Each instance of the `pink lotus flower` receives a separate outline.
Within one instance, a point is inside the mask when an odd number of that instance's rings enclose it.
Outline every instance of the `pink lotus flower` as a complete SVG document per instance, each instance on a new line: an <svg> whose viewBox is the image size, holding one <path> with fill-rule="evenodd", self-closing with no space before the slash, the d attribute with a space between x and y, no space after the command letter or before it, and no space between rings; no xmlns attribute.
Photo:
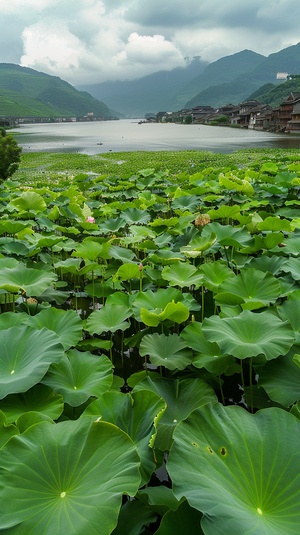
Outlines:
<svg viewBox="0 0 300 535"><path fill-rule="evenodd" d="M95 218L91 216L89 216L88 218L87 216L86 222L93 223L95 223Z"/></svg>

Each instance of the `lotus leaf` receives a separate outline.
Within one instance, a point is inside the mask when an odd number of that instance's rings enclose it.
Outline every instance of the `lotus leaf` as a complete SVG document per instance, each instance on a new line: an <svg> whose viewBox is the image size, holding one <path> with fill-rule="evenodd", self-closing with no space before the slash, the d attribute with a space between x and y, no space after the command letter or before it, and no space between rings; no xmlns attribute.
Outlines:
<svg viewBox="0 0 300 535"><path fill-rule="evenodd" d="M56 333L65 350L67 350L76 345L82 337L82 322L75 310L69 310L65 311L52 307L43 310L33 317L28 320L28 324L32 327L39 329L46 327L50 330Z"/></svg>
<svg viewBox="0 0 300 535"><path fill-rule="evenodd" d="M21 212L28 212L30 211L34 213L43 212L46 208L46 203L41 195L33 191L27 191L23 192L21 196L17 198L12 200L11 203Z"/></svg>
<svg viewBox="0 0 300 535"><path fill-rule="evenodd" d="M5 415L9 423L15 422L21 415L28 412L35 411L45 415L53 420L57 420L63 411L64 405L62 396L54 393L52 389L42 384L37 384L26 392L18 394L10 394L0 401L0 409Z"/></svg>
<svg viewBox="0 0 300 535"><path fill-rule="evenodd" d="M141 320L145 325L150 326L156 326L163 321L168 320L177 323L182 323L188 319L189 315L189 310L184 304L180 302L176 303L173 301L167 304L165 308L161 311L160 309L152 310L148 311L145 307L140 310L140 316Z"/></svg>
<svg viewBox="0 0 300 535"><path fill-rule="evenodd" d="M281 404L285 407L289 407L293 403L300 399L300 369L296 362L293 359L293 353L279 358L266 364L261 371L259 369L259 385L264 388L271 400ZM297 347L298 351L300 352L299 347Z"/></svg>
<svg viewBox="0 0 300 535"><path fill-rule="evenodd" d="M174 535L176 532L176 535L186 535L187 533L200 535L204 535L200 525L202 514L194 508L190 507L187 501L183 501L183 502L176 511L169 510L163 517L160 524L159 529L155 533L155 535Z"/></svg>
<svg viewBox="0 0 300 535"><path fill-rule="evenodd" d="M62 422L55 425L45 422L32 426L23 434L10 440L0 452L0 478L1 482L0 497L1 501L0 530L9 529L12 535L27 533L34 535L48 535L68 533L99 535L99 526L101 526L101 535L109 535L116 525L123 493L135 495L140 481L139 468L139 459L134 444L126 434L115 426L106 422L95 423L86 418L81 420Z"/></svg>
<svg viewBox="0 0 300 535"><path fill-rule="evenodd" d="M281 320L267 311L259 313L256 313L245 310L239 316L231 318L221 318L218 316L213 316L204 320L202 328L205 337L211 342L216 342L219 346L224 354L230 354L237 358L242 359L249 357L254 357L263 354L267 360L275 359L280 355L286 355L294 341L294 332L288 323Z"/></svg>
<svg viewBox="0 0 300 535"><path fill-rule="evenodd" d="M171 286L178 286L181 288L193 286L198 287L202 284L203 278L199 272L197 268L189 264L181 262L177 262L170 266L165 267L162 271L161 275L163 279L167 280Z"/></svg>
<svg viewBox="0 0 300 535"><path fill-rule="evenodd" d="M152 449L149 446L150 440L153 441L156 435L156 427L166 407L165 401L157 394L148 390L144 390L125 394L118 392L106 392L97 400L90 404L85 410L82 417L88 416L92 416L114 424L127 433L131 438L135 444L141 460L141 467L142 485L147 484L156 466Z"/></svg>
<svg viewBox="0 0 300 535"><path fill-rule="evenodd" d="M13 436L19 434L19 432L18 428L14 425L9 424L7 420L6 416L0 409L0 450L9 439Z"/></svg>
<svg viewBox="0 0 300 535"><path fill-rule="evenodd" d="M47 374L42 380L42 383L49 386L57 393L62 395L66 403L72 406L79 406L92 396L98 397L111 388L113 379L112 370L112 362L105 356L100 357L87 352L82 352L75 350L70 350L59 363L51 365Z"/></svg>
<svg viewBox="0 0 300 535"><path fill-rule="evenodd" d="M0 288L12 293L16 293L21 290L27 294L27 296L38 296L48 289L57 278L57 277L53 272L41 271L37 269L28 268L20 264L12 269L4 268L0 273Z"/></svg>
<svg viewBox="0 0 300 535"><path fill-rule="evenodd" d="M165 400L167 406L157 425L157 435L154 442L154 446L163 451L169 450L172 443L172 435L174 430L178 423L185 419L192 411L206 404L217 400L214 391L209 385L199 378L193 378L169 380L164 378L160 378L152 380L148 377L135 385L134 391L141 391L150 390L158 395Z"/></svg>
<svg viewBox="0 0 300 535"><path fill-rule="evenodd" d="M238 406L224 407L218 403L197 409L183 422L178 425L174 432L174 442L170 452L167 467L173 482L174 493L178 500L185 496L191 506L203 513L202 527L205 535L243 535L248 532L257 535L296 535L299 529L300 517L299 501L300 497L300 453L299 449L300 431L299 419L281 409L275 408L264 409L253 415Z"/></svg>
<svg viewBox="0 0 300 535"><path fill-rule="evenodd" d="M216 302L219 304L231 304L233 305L240 304L243 309L251 310L261 308L271 303L273 303L280 297L282 292L280 283L272 274L263 272L252 268L248 268L243 270L240 274L233 278L226 280L219 286L219 290L215 297Z"/></svg>
<svg viewBox="0 0 300 535"><path fill-rule="evenodd" d="M2 356L0 362L0 399L3 399L6 395L21 392L25 392L41 380L47 371L51 363L60 361L64 354L63 347L60 343L58 337L51 331L45 328L37 330L27 326L16 326L5 330L0 331L0 345L2 349Z"/></svg>
<svg viewBox="0 0 300 535"><path fill-rule="evenodd" d="M158 366L163 366L168 369L173 370L184 370L192 361L192 352L187 348L185 343L178 334L174 334L167 336L163 334L154 333L154 334L145 335L141 342L139 351L141 356L149 356L151 364Z"/></svg>
<svg viewBox="0 0 300 535"><path fill-rule="evenodd" d="M95 311L89 316L87 320L86 327L87 331L91 334L100 334L107 331L114 333L118 330L122 330L123 331L129 328L130 324L127 320L132 314L131 310L127 307L116 304L111 304L111 305L102 307L100 310Z"/></svg>

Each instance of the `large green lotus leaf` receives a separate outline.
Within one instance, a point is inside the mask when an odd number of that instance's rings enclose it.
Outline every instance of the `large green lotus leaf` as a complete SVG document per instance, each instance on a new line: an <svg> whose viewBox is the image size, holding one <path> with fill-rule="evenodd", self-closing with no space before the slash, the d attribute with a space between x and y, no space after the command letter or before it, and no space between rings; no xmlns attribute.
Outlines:
<svg viewBox="0 0 300 535"><path fill-rule="evenodd" d="M167 266L163 269L161 274L162 278L168 281L171 286L178 286L181 288L192 286L198 287L202 284L203 280L203 276L199 273L198 269L188 263L178 262L171 266Z"/></svg>
<svg viewBox="0 0 300 535"><path fill-rule="evenodd" d="M137 498L144 503L150 505L161 517L169 510L176 511L178 508L181 502L176 499L172 490L172 489L167 487L163 485L152 487L154 486L148 486L140 490L137 494Z"/></svg>
<svg viewBox="0 0 300 535"><path fill-rule="evenodd" d="M202 232L202 235L205 236L214 232L217 238L217 241L223 246L230 246L240 248L246 245L251 242L252 238L248 231L242 228L235 228L230 225L222 225L216 221L205 226ZM227 207L229 210L230 212L230 207ZM230 215L227 217L231 217Z"/></svg>
<svg viewBox="0 0 300 535"><path fill-rule="evenodd" d="M143 323L148 326L158 326L162 321L168 320L179 324L184 322L188 319L189 315L189 310L184 304L180 302L176 303L173 301L167 304L163 310L159 309L153 310L148 311L145 307L140 310L140 318Z"/></svg>
<svg viewBox="0 0 300 535"><path fill-rule="evenodd" d="M278 313L281 319L285 321L285 319L289 321L294 331L300 331L300 299L289 299L282 304L278 308Z"/></svg>
<svg viewBox="0 0 300 535"><path fill-rule="evenodd" d="M16 267L12 269L6 268L0 271L0 288L12 293L16 293L21 290L27 294L27 296L39 296L53 284L57 277L53 272L43 271L36 269L28 268L20 264Z"/></svg>
<svg viewBox="0 0 300 535"><path fill-rule="evenodd" d="M221 219L236 219L240 216L241 208L239 205L233 205L229 206L227 205L223 205L219 207L219 208L211 210L208 211L208 216L209 214L211 220Z"/></svg>
<svg viewBox="0 0 300 535"><path fill-rule="evenodd" d="M0 230L1 234L4 233L14 235L28 227L28 226L32 226L32 222L30 225L27 221L20 221L6 220L2 220L0 223Z"/></svg>
<svg viewBox="0 0 300 535"><path fill-rule="evenodd" d="M267 311L259 313L244 310L239 316L230 318L221 318L218 316L214 316L204 319L202 329L205 336L210 342L216 342L220 347L224 354L230 354L237 358L242 359L249 357L254 357L262 354L269 360L276 358L280 355L284 355L288 352L294 341L294 333L290 325Z"/></svg>
<svg viewBox="0 0 300 535"><path fill-rule="evenodd" d="M263 387L273 401L279 403L285 407L289 407L293 403L300 399L300 367L294 362L292 354L289 354L267 363L259 372L259 385Z"/></svg>
<svg viewBox="0 0 300 535"><path fill-rule="evenodd" d="M123 217L119 217L117 218L112 218L108 219L100 224L99 226L99 230L103 233L110 233L117 232L118 230L126 225L126 221Z"/></svg>
<svg viewBox="0 0 300 535"><path fill-rule="evenodd" d="M196 258L202 256L203 252L207 250L215 244L216 238L216 233L212 233L205 237L202 236L194 238L189 244L180 248L180 250L186 257L191 258Z"/></svg>
<svg viewBox="0 0 300 535"><path fill-rule="evenodd" d="M202 514L194 508L189 505L187 501L184 501L179 507L176 511L169 510L163 517L161 521L160 525L158 529L155 533L155 535L185 535L189 533L195 535L204 535L200 523L202 518Z"/></svg>
<svg viewBox="0 0 300 535"><path fill-rule="evenodd" d="M52 307L48 307L40 312L36 315L28 320L29 325L38 329L46 327L50 330L55 332L64 348L66 350L76 345L82 337L82 321L75 310L62 310Z"/></svg>
<svg viewBox="0 0 300 535"><path fill-rule="evenodd" d="M183 254L167 249L161 249L155 253L148 256L149 261L152 263L165 266L173 264L178 262L179 261L184 260L184 258ZM169 239L170 241L170 237L169 235Z"/></svg>
<svg viewBox="0 0 300 535"><path fill-rule="evenodd" d="M62 413L64 408L64 404L62 396L54 393L52 389L42 384L37 384L26 392L18 394L10 394L0 401L0 409L5 415L9 423L15 422L21 415L28 412L35 411L43 414L54 420L58 419Z"/></svg>
<svg viewBox="0 0 300 535"><path fill-rule="evenodd" d="M300 518L300 452L299 448L300 432L299 419L281 409L275 408L264 409L253 415L240 407L234 406L224 407L220 404L213 404L194 411L186 420L178 425L173 434L174 440L166 467L173 482L174 495L179 499L184 495L192 507L203 512L202 527L205 535L243 535L247 533L255 535L295 535L299 532Z"/></svg>
<svg viewBox="0 0 300 535"><path fill-rule="evenodd" d="M282 270L285 272L290 272L294 280L299 281L300 279L300 275L299 258L291 257L282 264Z"/></svg>
<svg viewBox="0 0 300 535"><path fill-rule="evenodd" d="M19 325L24 324L28 321L28 314L24 313L6 312L0 315L0 330L8 329L8 328Z"/></svg>
<svg viewBox="0 0 300 535"><path fill-rule="evenodd" d="M12 200L11 202L19 211L24 212L31 211L35 213L41 212L45 210L47 206L42 196L34 191L27 191L22 193L20 197Z"/></svg>
<svg viewBox="0 0 300 535"><path fill-rule="evenodd" d="M221 304L241 304L242 308L250 310L252 309L261 308L271 303L274 303L282 293L281 284L272 274L250 268L248 269L244 269L240 274L233 278L226 280L220 285L219 290L215 297L216 303Z"/></svg>
<svg viewBox="0 0 300 535"><path fill-rule="evenodd" d="M158 309L156 308L164 309L168 303L174 300L176 302L183 300L181 291L177 289L173 288L169 288L165 289L160 287L156 292L149 290L142 292L138 292L131 303L133 308L141 309L142 308L146 308L149 310Z"/></svg>
<svg viewBox="0 0 300 535"><path fill-rule="evenodd" d="M89 316L87 320L86 327L87 331L91 334L100 334L107 331L115 333L118 329L123 331L130 327L130 323L126 320L132 315L132 311L128 307L116 304L112 304L110 305L104 306L99 310L95 311Z"/></svg>
<svg viewBox="0 0 300 535"><path fill-rule="evenodd" d="M198 368L205 368L211 373L219 375L225 372L234 362L234 357L227 355L223 355L217 343L208 341L203 334L201 323L194 321L184 328L180 335L183 339L188 347L192 348L196 353L193 358L192 365Z"/></svg>
<svg viewBox="0 0 300 535"><path fill-rule="evenodd" d="M136 279L140 278L141 274L141 270L139 269L139 265L132 263L126 263L119 267L112 280L116 280L129 281L136 278Z"/></svg>
<svg viewBox="0 0 300 535"><path fill-rule="evenodd" d="M15 240L11 242L2 244L1 247L1 253L8 255L29 256L29 255L34 249L33 247L29 247L22 242L22 241Z"/></svg>
<svg viewBox="0 0 300 535"><path fill-rule="evenodd" d="M52 388L55 392L62 395L66 403L72 406L79 406L92 396L99 397L105 392L110 389L113 380L112 365L111 361L105 356L100 357L89 352L81 352L77 350L70 350L59 363L55 363L51 365L46 376L42 379L42 383L47 385Z"/></svg>
<svg viewBox="0 0 300 535"><path fill-rule="evenodd" d="M141 356L149 356L151 364L158 366L163 366L168 369L173 370L184 370L192 361L193 356L191 350L187 348L185 342L176 334L167 335L155 333L153 334L145 335L141 342L139 350Z"/></svg>
<svg viewBox="0 0 300 535"><path fill-rule="evenodd" d="M79 258L68 258L65 260L61 260L57 262L54 263L55 270L59 268L59 271L61 274L66 273L78 274L78 273L80 269L81 259Z"/></svg>
<svg viewBox="0 0 300 535"><path fill-rule="evenodd" d="M126 210L122 211L122 216L126 221L129 224L141 224L139 225L147 224L150 219L151 219L150 214L146 212L148 211L142 210L140 210L136 208L127 208Z"/></svg>
<svg viewBox="0 0 300 535"><path fill-rule="evenodd" d="M114 245L111 245L109 251L110 256L115 259L125 263L128 262L132 261L135 257L135 256L134 252L129 249L122 247Z"/></svg>
<svg viewBox="0 0 300 535"><path fill-rule="evenodd" d="M265 273L269 272L275 275L281 272L281 268L282 264L285 260L285 259L281 257L263 255L259 257L253 257L249 263L248 266L257 270L259 270Z"/></svg>
<svg viewBox="0 0 300 535"><path fill-rule="evenodd" d="M269 216L257 225L258 230L284 231L288 232L292 230L291 227L291 223L287 220L286 219L282 219L278 216Z"/></svg>
<svg viewBox="0 0 300 535"><path fill-rule="evenodd" d="M124 394L120 392L105 392L99 399L88 405L83 414L83 417L91 415L95 418L104 420L114 424L128 434L136 445L141 461L141 468L142 484L147 484L156 466L154 455L152 450L149 446L150 439L154 440L157 424L166 407L165 401L156 393L147 390Z"/></svg>
<svg viewBox="0 0 300 535"><path fill-rule="evenodd" d="M217 401L216 395L211 387L199 378L191 378L170 380L163 378L153 380L148 378L136 384L134 391L140 391L150 390L164 399L167 405L166 409L162 415L157 425L157 435L154 442L154 446L163 451L169 450L172 443L172 438L173 432L177 424L186 418L193 410L211 402Z"/></svg>
<svg viewBox="0 0 300 535"><path fill-rule="evenodd" d="M11 425L7 420L6 416L0 409L0 450L9 439L13 436L19 434L19 430L18 429L15 425Z"/></svg>
<svg viewBox="0 0 300 535"><path fill-rule="evenodd" d="M105 244L101 244L95 241L91 240L86 240L81 243L76 244L76 250L72 252L72 256L75 257L79 257L85 259L83 260L95 261L97 258L102 257L102 252L104 252Z"/></svg>
<svg viewBox="0 0 300 535"><path fill-rule="evenodd" d="M202 265L199 269L200 273L204 275L203 285L208 289L216 293L220 285L225 281L234 277L234 272L222 261L217 261L213 262L208 262Z"/></svg>
<svg viewBox="0 0 300 535"><path fill-rule="evenodd" d="M248 196L254 195L255 191L253 187L248 180L243 179L235 175L231 172L227 172L226 174L220 172L219 179L219 184L229 190L233 190L241 192ZM236 208L238 207L233 207Z"/></svg>
<svg viewBox="0 0 300 535"><path fill-rule="evenodd" d="M62 422L54 425L47 422L32 426L23 434L10 440L0 452L0 476L1 480L0 499L1 505L0 530L9 530L10 535L52 535L56 534L97 535L109 535L116 525L123 492L133 497L137 491L140 480L139 468L139 458L132 440L122 431L112 424L105 422L91 422L88 418L75 421Z"/></svg>
<svg viewBox="0 0 300 535"><path fill-rule="evenodd" d="M121 508L120 513L118 518L118 522L117 526L112 533L112 535L139 535L145 533L145 527L153 523L157 520L157 516L155 512L148 506L139 501L135 500L131 500L126 502Z"/></svg>
<svg viewBox="0 0 300 535"><path fill-rule="evenodd" d="M175 210L177 209L185 211L188 210L192 212L194 212L199 206L199 197L195 195L183 195L185 196L176 197L172 202L172 209Z"/></svg>
<svg viewBox="0 0 300 535"><path fill-rule="evenodd" d="M1 349L0 372L0 400L9 394L25 392L39 382L43 377L47 371L51 363L59 362L64 354L63 346L61 345L57 336L51 331L45 328L38 330L32 328L28 326L17 326L4 330L0 331L0 345Z"/></svg>

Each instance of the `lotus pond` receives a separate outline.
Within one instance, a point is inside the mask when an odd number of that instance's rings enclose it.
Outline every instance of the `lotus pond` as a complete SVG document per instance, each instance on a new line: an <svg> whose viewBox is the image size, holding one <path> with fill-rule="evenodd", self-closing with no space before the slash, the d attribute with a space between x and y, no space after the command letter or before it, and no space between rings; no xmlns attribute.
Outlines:
<svg viewBox="0 0 300 535"><path fill-rule="evenodd" d="M300 151L250 151L226 155L199 152L110 154L98 156L50 154L23 154L21 169L0 187L0 284L0 531L9 535L175 535L192 534L217 535L298 535L300 522L300 198Z"/></svg>

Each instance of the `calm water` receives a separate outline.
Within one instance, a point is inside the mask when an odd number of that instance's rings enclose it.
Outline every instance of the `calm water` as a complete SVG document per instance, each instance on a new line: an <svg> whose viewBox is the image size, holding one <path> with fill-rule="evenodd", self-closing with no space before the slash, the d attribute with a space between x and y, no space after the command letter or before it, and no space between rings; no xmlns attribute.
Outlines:
<svg viewBox="0 0 300 535"><path fill-rule="evenodd" d="M230 153L240 149L249 148L300 148L300 136L284 134L275 134L267 132L200 125L181 125L169 123L138 124L138 120L120 120L88 123L63 123L32 125L23 125L13 131L18 132L17 141L23 148L23 152L76 152L90 155L109 152L136 151L189 150L201 150L222 153Z"/></svg>

